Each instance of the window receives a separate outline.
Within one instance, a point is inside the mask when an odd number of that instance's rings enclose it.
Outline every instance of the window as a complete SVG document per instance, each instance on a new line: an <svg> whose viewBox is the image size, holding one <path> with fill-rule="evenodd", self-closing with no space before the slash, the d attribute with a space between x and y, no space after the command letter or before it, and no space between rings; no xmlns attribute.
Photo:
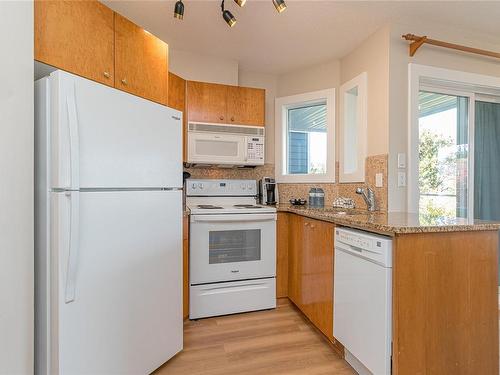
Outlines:
<svg viewBox="0 0 500 375"><path fill-rule="evenodd" d="M422 223L428 223L452 217L471 219L497 220L500 216L500 189L498 167L500 163L500 78L419 65L409 64L410 91L409 157L408 210L419 214Z"/></svg>
<svg viewBox="0 0 500 375"><path fill-rule="evenodd" d="M277 177L278 182L333 182L335 170L334 151L334 89L276 99L276 155Z"/></svg>
<svg viewBox="0 0 500 375"><path fill-rule="evenodd" d="M340 91L340 118L339 141L339 182L365 182L365 170L367 127L367 73L364 72L341 86Z"/></svg>

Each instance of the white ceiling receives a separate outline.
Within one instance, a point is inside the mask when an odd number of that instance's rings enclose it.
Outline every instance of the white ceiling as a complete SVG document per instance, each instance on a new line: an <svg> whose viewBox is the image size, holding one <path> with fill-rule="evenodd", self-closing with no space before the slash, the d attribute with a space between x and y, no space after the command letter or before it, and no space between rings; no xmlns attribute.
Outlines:
<svg viewBox="0 0 500 375"><path fill-rule="evenodd" d="M288 72L306 66L345 56L362 41L386 23L391 22L433 23L466 29L472 32L488 34L497 38L500 34L500 1L486 2L475 1L463 2L442 1L438 2L413 1L409 2L287 0L288 9L280 15L276 12L271 0L248 0L244 8L240 8L231 0L226 0L226 7L238 18L235 27L229 28L221 18L220 1L206 0L184 0L185 13L183 22L173 18L174 1L137 1L102 1L107 5L135 22L167 42L171 49L188 51L236 60L242 69L272 74Z"/></svg>

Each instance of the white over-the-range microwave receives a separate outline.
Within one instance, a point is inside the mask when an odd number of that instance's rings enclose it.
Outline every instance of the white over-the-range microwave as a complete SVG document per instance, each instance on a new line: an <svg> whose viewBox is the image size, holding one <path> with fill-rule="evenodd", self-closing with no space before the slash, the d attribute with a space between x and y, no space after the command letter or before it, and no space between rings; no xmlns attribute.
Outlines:
<svg viewBox="0 0 500 375"><path fill-rule="evenodd" d="M264 165L265 129L259 126L230 125L209 123L189 122L187 136L187 164L194 166L209 165L214 165L224 167L253 166Z"/></svg>

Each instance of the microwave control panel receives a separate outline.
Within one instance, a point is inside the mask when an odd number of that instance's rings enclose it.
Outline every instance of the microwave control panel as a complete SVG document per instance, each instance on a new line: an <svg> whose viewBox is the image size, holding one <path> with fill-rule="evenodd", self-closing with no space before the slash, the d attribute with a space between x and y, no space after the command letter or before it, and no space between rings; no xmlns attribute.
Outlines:
<svg viewBox="0 0 500 375"><path fill-rule="evenodd" d="M247 137L247 162L254 162L264 164L264 137Z"/></svg>

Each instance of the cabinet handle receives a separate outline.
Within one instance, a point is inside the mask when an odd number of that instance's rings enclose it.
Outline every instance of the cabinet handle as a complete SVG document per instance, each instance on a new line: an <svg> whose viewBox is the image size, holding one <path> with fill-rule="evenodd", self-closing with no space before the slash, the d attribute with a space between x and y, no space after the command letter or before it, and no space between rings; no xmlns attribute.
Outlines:
<svg viewBox="0 0 500 375"><path fill-rule="evenodd" d="M127 81L125 78L121 80L121 82L123 85L127 85Z"/></svg>
<svg viewBox="0 0 500 375"><path fill-rule="evenodd" d="M305 221L304 226L309 226L309 224L310 223L306 222Z"/></svg>
<svg viewBox="0 0 500 375"><path fill-rule="evenodd" d="M311 229L314 229L316 227L314 226L316 225L312 224L310 225Z"/></svg>
<svg viewBox="0 0 500 375"><path fill-rule="evenodd" d="M235 121L234 117L231 117L231 121L234 122Z"/></svg>
<svg viewBox="0 0 500 375"><path fill-rule="evenodd" d="M110 78L110 73L105 71L106 72L103 72L104 77L106 78Z"/></svg>
<svg viewBox="0 0 500 375"><path fill-rule="evenodd" d="M224 116L220 116L219 118L220 120L224 120Z"/></svg>

